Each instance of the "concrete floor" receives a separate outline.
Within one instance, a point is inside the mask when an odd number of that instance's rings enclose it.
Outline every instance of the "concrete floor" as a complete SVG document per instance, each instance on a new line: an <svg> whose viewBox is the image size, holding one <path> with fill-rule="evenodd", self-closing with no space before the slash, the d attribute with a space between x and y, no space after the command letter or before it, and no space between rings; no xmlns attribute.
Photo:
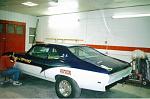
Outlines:
<svg viewBox="0 0 150 99"><path fill-rule="evenodd" d="M13 85L9 83L3 84L5 85L0 85L0 98L58 98L55 92L54 83L52 83L48 81L33 77L32 76L24 75L21 79L21 80L23 83L23 85L21 86L13 86ZM87 90L82 90L82 92L80 98L150 98L150 86L144 87L142 87L137 84L132 85L128 83L128 84L122 86L122 84L119 84L110 89L109 91L105 92L99 92Z"/></svg>

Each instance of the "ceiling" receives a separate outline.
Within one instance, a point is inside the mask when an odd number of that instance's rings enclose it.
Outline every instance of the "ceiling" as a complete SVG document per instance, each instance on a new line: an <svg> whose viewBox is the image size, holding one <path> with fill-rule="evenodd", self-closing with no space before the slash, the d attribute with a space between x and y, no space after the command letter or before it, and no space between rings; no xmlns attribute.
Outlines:
<svg viewBox="0 0 150 99"><path fill-rule="evenodd" d="M47 2L50 2L54 0L0 0L0 10L10 11L20 13L36 16L51 15L61 14L65 13L80 12L96 10L105 9L125 8L127 7L144 6L150 6L150 0L57 0L59 1L55 0L57 5L51 5ZM39 4L38 6L29 7L21 4L21 3L25 2L28 1Z"/></svg>

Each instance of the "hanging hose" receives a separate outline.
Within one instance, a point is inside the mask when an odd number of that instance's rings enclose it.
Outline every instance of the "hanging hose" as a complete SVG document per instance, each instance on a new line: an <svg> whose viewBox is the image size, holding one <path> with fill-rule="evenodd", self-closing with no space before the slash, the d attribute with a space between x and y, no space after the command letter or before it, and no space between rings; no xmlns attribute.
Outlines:
<svg viewBox="0 0 150 99"><path fill-rule="evenodd" d="M104 14L104 10L102 10L102 18L105 26L108 34L110 37L111 38L112 38L112 34L107 22ZM106 54L108 54L108 45L109 47L108 40L108 35L106 38L105 44L107 44L106 47L106 52L107 50Z"/></svg>

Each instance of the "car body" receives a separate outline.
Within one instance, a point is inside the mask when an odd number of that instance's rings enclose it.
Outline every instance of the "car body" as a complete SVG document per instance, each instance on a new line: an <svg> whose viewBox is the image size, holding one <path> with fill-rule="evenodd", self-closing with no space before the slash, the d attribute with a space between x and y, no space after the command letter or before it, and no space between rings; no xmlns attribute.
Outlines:
<svg viewBox="0 0 150 99"><path fill-rule="evenodd" d="M27 53L23 54L15 54L15 57L17 57L17 61L16 66L18 68L24 73L30 75L50 81L55 82L56 82L55 86L58 97L77 97L81 94L81 89L87 89L99 91L106 91L106 87L112 85L117 82L124 78L125 78L130 74L132 69L129 63L123 61L103 54L96 50L87 46L81 45L70 45L48 44L37 44L32 47Z"/></svg>

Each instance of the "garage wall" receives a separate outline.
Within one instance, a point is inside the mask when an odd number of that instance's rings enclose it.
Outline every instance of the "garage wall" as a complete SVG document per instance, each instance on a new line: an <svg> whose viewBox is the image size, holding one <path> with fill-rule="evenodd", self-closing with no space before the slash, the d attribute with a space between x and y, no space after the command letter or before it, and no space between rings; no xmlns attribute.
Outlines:
<svg viewBox="0 0 150 99"><path fill-rule="evenodd" d="M7 20L12 21L25 22L26 24L26 39L25 37L26 41L25 40L26 44L24 45L26 45L25 50L27 51L31 46L31 44L29 44L29 27L34 27L35 29L37 17L36 16L32 16L18 13L5 11L1 10L0 11L0 20Z"/></svg>
<svg viewBox="0 0 150 99"><path fill-rule="evenodd" d="M112 15L117 14L126 14L130 13L134 14L143 13L146 11L150 10L148 7L134 7L129 8L116 9L106 10L99 10L87 12L74 13L58 15L48 16L39 17L38 38L39 42L40 41L51 43L52 42L51 38L72 39L79 39L83 40L81 43L85 44L102 46L104 48L98 48L100 51L114 57L130 62L131 58L132 50L141 48L145 50L150 58L150 53L149 55L150 49L150 38L149 40L150 35L149 30L150 32L150 17L131 18L119 19L114 19L113 20ZM114 48L113 50L109 49L109 51L107 46L109 46L118 47L122 49L116 49Z"/></svg>

